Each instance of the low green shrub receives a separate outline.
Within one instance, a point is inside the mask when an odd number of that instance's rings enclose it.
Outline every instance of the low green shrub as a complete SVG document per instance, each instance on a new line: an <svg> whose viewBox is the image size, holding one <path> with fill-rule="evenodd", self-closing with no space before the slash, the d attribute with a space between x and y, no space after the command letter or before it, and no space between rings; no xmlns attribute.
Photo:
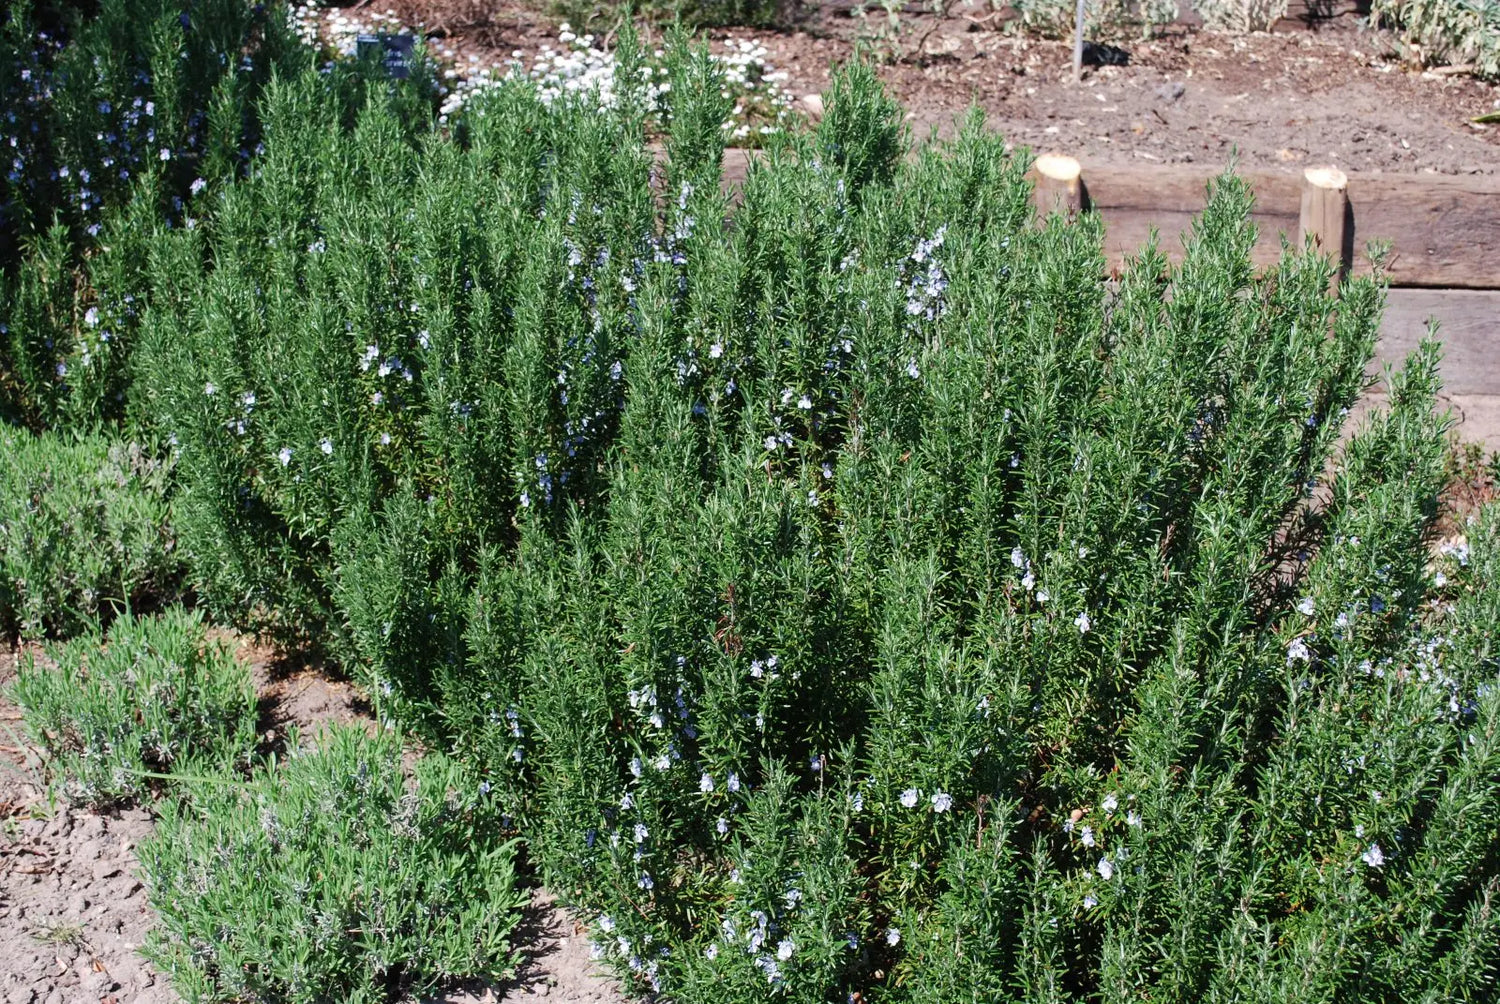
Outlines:
<svg viewBox="0 0 1500 1004"><path fill-rule="evenodd" d="M773 27L793 24L811 5L804 0L537 0L553 15L576 25L611 28L629 16L660 22L675 20L692 27Z"/></svg>
<svg viewBox="0 0 1500 1004"><path fill-rule="evenodd" d="M170 518L169 489L172 462L158 459L140 447L99 436L71 437L57 433L34 434L0 424L0 631L28 638L72 634L122 609L172 597L182 571Z"/></svg>
<svg viewBox="0 0 1500 1004"><path fill-rule="evenodd" d="M234 780L196 785L191 796L165 809L154 837L139 848L143 874L160 919L145 952L188 1002L337 1001L352 1004L410 999L448 981L501 976L513 965L510 941L525 896L515 887L514 844L506 839L498 806L473 775L439 753L424 756L406 773L399 738L348 727L331 730L314 749L293 748L287 759L257 770L247 785Z"/></svg>
<svg viewBox="0 0 1500 1004"><path fill-rule="evenodd" d="M1500 3L1495 0L1374 0L1371 7L1371 20L1396 31L1409 57L1418 64L1428 66L1469 64L1478 78L1494 81L1500 79Z"/></svg>
<svg viewBox="0 0 1500 1004"><path fill-rule="evenodd" d="M1181 10L1180 0L1089 0L1085 7L1085 32L1088 39L1102 41L1130 40L1150 37L1153 33L1177 19ZM1076 0L1016 0L1013 6L1017 16L1009 25L1013 30L1048 38L1073 38L1076 19ZM1010 5L997 0L991 0L990 6L997 10ZM1197 0L1201 2L1242 2L1242 0Z"/></svg>
<svg viewBox="0 0 1500 1004"><path fill-rule="evenodd" d="M1288 7L1287 0L1193 0L1192 6L1203 20L1204 26L1213 30L1240 33L1270 30L1275 23L1286 15Z"/></svg>
<svg viewBox="0 0 1500 1004"><path fill-rule="evenodd" d="M256 744L257 703L249 672L222 644L208 640L200 615L174 607L155 618L120 617L105 635L91 634L48 648L45 658L27 657L13 686L29 734L46 755L46 769L54 790L72 803L104 807L138 798L166 780L158 775L245 766Z"/></svg>

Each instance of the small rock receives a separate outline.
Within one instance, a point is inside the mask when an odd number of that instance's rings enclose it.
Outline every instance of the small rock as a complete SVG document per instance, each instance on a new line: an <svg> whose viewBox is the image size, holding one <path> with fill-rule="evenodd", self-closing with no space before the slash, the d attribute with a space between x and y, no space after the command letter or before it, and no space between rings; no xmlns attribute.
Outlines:
<svg viewBox="0 0 1500 1004"><path fill-rule="evenodd" d="M98 881L114 877L123 871L122 863L118 861L104 860L96 863L93 868L93 878Z"/></svg>
<svg viewBox="0 0 1500 1004"><path fill-rule="evenodd" d="M1155 89L1155 94L1164 101L1174 102L1181 98L1185 91L1185 84L1180 81L1167 81Z"/></svg>
<svg viewBox="0 0 1500 1004"><path fill-rule="evenodd" d="M820 120L824 114L824 103L820 94L808 94L801 97L801 102L809 118L814 121Z"/></svg>

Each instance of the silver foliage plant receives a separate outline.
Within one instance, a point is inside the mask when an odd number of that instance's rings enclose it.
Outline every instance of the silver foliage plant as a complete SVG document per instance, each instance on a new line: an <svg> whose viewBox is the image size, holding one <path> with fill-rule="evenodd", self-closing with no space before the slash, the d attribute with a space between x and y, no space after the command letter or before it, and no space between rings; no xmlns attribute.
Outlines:
<svg viewBox="0 0 1500 1004"><path fill-rule="evenodd" d="M1370 11L1372 20L1396 31L1415 60L1423 65L1468 65L1476 76L1489 80L1500 79L1500 3L1495 0L1375 0Z"/></svg>

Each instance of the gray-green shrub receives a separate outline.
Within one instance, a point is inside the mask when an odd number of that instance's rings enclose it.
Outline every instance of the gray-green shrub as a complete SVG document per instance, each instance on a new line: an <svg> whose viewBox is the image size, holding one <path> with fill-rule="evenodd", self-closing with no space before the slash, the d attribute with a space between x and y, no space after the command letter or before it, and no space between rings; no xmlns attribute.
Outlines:
<svg viewBox="0 0 1500 1004"><path fill-rule="evenodd" d="M1468 64L1479 79L1500 80L1500 3L1495 0L1375 0L1370 8L1372 21L1397 31L1411 58L1425 66Z"/></svg>
<svg viewBox="0 0 1500 1004"><path fill-rule="evenodd" d="M151 604L174 596L181 574L169 498L171 463L138 446L101 436L54 433L36 434L0 424L0 631L28 638L72 634L132 604Z"/></svg>
<svg viewBox="0 0 1500 1004"><path fill-rule="evenodd" d="M515 887L514 842L507 839L497 801L480 790L478 778L441 754L424 755L405 771L400 739L388 733L369 737L358 727L338 727L321 737L316 748L301 748L293 736L288 757L257 769L247 784L231 777L198 781L190 796L165 807L155 835L140 847L142 871L160 923L144 951L188 1002L335 1001L357 1004L413 998L444 982L501 976L512 967L511 937L526 897Z"/></svg>
<svg viewBox="0 0 1500 1004"><path fill-rule="evenodd" d="M208 639L201 616L174 606L158 617L121 617L104 636L95 632L48 648L44 658L26 655L13 686L13 697L22 709L27 732L45 754L44 767L53 790L72 803L103 808L140 798L176 773L245 767L257 743L257 703L249 672L221 643Z"/></svg>
<svg viewBox="0 0 1500 1004"><path fill-rule="evenodd" d="M1499 616L1497 514L1482 514L1445 558L1430 557L1444 466L1435 345L1424 345L1389 382L1391 406L1340 446L1346 412L1362 391L1383 304L1378 279L1352 278L1330 293L1331 264L1293 248L1258 275L1246 185L1218 180L1176 266L1152 244L1108 287L1098 218L1033 220L1025 168L978 119L906 156L898 116L864 71L848 70L816 135L771 143L733 207L712 181L714 81L701 62L675 71L688 86L662 168L652 167L636 103L542 105L525 86L497 88L446 136L407 136L378 95L346 130L324 83L303 77L267 91L267 152L256 175L224 190L212 226L174 236L178 303L144 318L151 395L183 448L184 531L203 593L225 615L323 640L367 680L378 704L477 766L514 814L542 875L594 917L600 949L634 985L686 1001L874 997L918 1001L1150 997L1165 1000L1479 1000L1495 992L1500 766L1494 628Z"/></svg>

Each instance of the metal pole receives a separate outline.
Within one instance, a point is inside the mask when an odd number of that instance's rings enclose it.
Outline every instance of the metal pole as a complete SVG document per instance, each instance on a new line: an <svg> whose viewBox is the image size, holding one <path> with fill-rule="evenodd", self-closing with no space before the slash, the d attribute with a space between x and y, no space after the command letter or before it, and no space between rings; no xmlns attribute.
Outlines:
<svg viewBox="0 0 1500 1004"><path fill-rule="evenodd" d="M1075 28L1075 40L1073 58L1073 72L1075 83L1081 81L1083 46L1085 0L1077 0Z"/></svg>

